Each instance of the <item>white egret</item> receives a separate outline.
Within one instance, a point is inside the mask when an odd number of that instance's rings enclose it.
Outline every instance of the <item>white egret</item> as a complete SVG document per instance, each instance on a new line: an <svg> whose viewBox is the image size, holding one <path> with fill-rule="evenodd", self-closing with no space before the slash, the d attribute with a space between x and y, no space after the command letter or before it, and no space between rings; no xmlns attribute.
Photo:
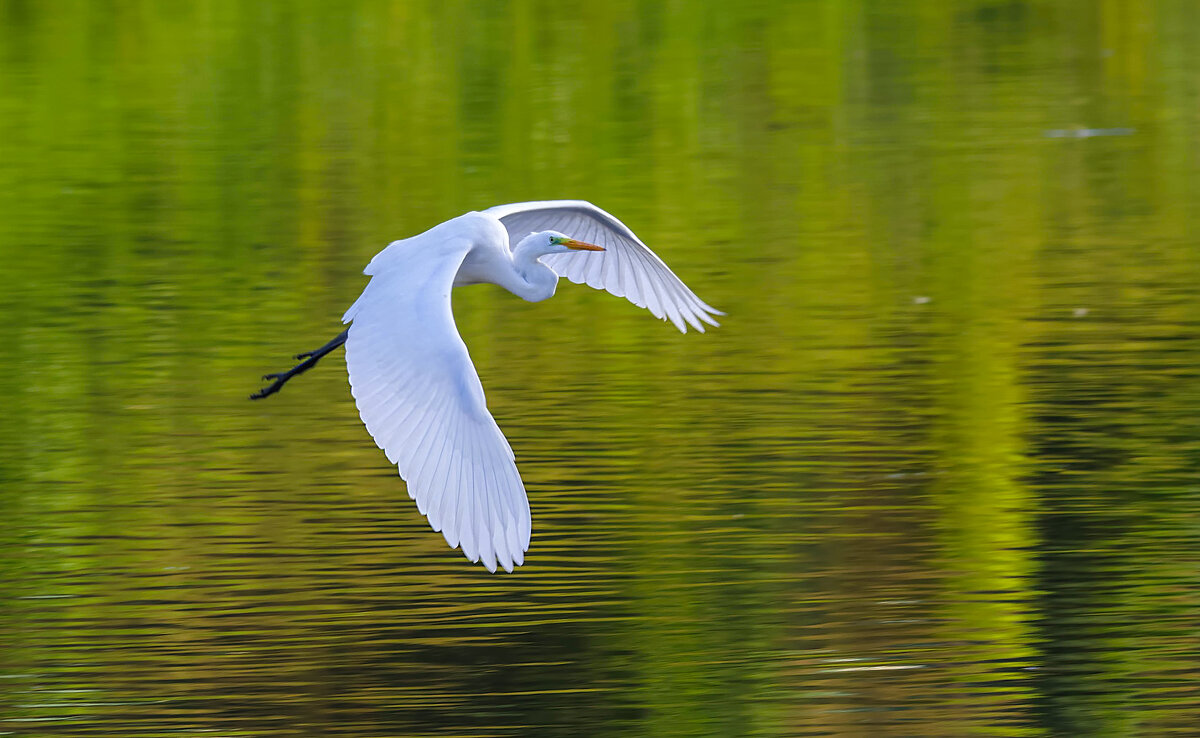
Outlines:
<svg viewBox="0 0 1200 738"><path fill-rule="evenodd" d="M721 312L704 303L622 222L589 202L564 200L509 204L458 216L414 237L393 242L375 256L363 271L372 278L342 319L350 327L318 350L296 356L303 361L288 372L265 375L275 381L251 398L269 397L292 377L312 367L323 356L344 343L351 390L367 430L407 482L408 492L435 531L442 532L448 544L494 572L498 564L508 571L521 564L530 542L531 520L527 496L510 446L487 409L482 385L455 325L451 308L451 288L486 282L496 284L533 303L553 296L560 276L626 298L686 332L688 325L702 332Z"/></svg>

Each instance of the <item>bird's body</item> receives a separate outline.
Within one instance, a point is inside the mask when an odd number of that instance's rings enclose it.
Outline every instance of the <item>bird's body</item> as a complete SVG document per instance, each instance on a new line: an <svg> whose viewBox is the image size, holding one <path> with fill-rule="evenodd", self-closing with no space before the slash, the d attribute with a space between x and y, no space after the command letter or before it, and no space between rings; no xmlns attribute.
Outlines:
<svg viewBox="0 0 1200 738"><path fill-rule="evenodd" d="M525 275L514 261L514 255L509 246L509 236L498 219L476 212L471 212L445 222L466 228L474 235L473 246L468 252L455 276L453 287L487 283L498 284L524 299L534 302L553 296L553 287L545 297L540 297L531 290ZM551 282L544 274L538 286L543 287ZM551 272L552 282L557 284L557 276Z"/></svg>
<svg viewBox="0 0 1200 738"><path fill-rule="evenodd" d="M481 384L454 323L450 299L452 288L481 283L494 283L533 303L553 296L560 276L626 297L686 331L688 323L700 331L719 312L702 302L618 219L584 201L551 201L506 205L453 218L417 236L393 242L375 256L364 271L372 279L342 319L350 328L291 372L275 376L278 382L255 397L267 396L344 340L352 393L367 430L407 482L409 493L435 530L441 531L451 547L460 546L469 560L482 561L489 570L519 566L530 543L531 522L528 501L509 445L488 410Z"/></svg>

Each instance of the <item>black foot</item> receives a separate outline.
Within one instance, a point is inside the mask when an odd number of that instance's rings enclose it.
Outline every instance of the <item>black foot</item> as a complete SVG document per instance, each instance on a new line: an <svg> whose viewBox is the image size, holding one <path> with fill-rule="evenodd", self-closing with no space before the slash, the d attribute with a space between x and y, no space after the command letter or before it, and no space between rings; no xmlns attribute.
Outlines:
<svg viewBox="0 0 1200 738"><path fill-rule="evenodd" d="M279 391L285 383L293 377L310 369L324 356L337 347L345 343L348 333L347 329L319 349L299 354L295 357L302 361L291 369L284 372L274 373L269 373L263 376L263 380L272 381L270 385L249 396L253 400L262 399Z"/></svg>

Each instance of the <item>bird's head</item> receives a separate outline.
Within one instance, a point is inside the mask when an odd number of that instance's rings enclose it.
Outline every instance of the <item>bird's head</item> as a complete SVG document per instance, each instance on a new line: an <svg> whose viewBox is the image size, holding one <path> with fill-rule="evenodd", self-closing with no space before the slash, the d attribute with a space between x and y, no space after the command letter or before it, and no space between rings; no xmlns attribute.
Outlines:
<svg viewBox="0 0 1200 738"><path fill-rule="evenodd" d="M551 230L533 233L523 239L519 246L532 252L539 256L548 254L565 253L576 251L604 251L604 247L573 239L560 232Z"/></svg>

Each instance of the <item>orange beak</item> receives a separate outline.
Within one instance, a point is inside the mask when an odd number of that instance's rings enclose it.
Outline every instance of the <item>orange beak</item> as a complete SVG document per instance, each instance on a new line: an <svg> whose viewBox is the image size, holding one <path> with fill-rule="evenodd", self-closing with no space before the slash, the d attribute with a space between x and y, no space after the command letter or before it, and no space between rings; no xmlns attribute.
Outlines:
<svg viewBox="0 0 1200 738"><path fill-rule="evenodd" d="M560 244L572 249L588 251L606 251L603 247L589 243L571 239L565 239L560 242Z"/></svg>

